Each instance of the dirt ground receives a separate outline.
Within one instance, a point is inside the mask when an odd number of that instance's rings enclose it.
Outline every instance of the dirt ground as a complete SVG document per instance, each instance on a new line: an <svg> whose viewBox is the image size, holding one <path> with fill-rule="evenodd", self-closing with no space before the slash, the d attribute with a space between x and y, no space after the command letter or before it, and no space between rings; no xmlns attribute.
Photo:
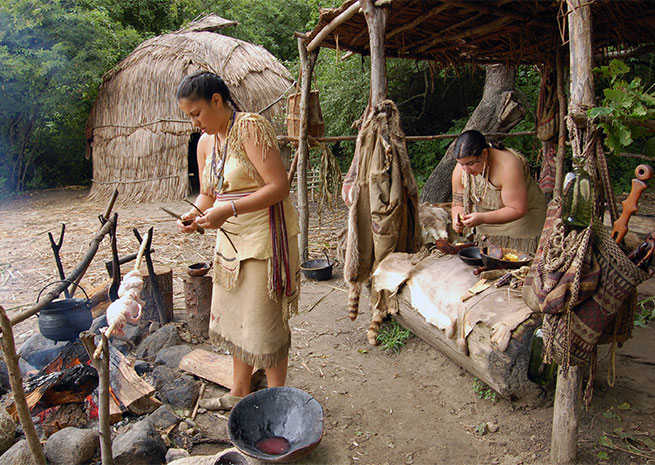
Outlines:
<svg viewBox="0 0 655 465"><path fill-rule="evenodd" d="M365 304L356 322L347 319L347 293L339 263L331 280L320 282L303 280L300 314L291 320L292 338L288 384L308 391L322 404L325 412L325 435L318 449L298 464L365 464L369 465L426 464L538 464L548 462L551 432L553 390L545 391L539 399L493 400L480 398L473 377L416 336L396 355L368 345L364 334L371 314ZM64 269L70 272L86 253L89 241L99 227L97 216L105 210L106 204L88 201L86 188L38 191L0 203L0 303L11 315L36 301L39 290L58 276L47 236L48 231L58 240L61 222L67 224L61 254ZM655 354L652 349L655 336L655 322L644 328L638 328L616 357L616 384L610 388L606 379L608 363L606 347L601 348L593 401L588 410L583 410L578 438L579 460L583 463L645 464L655 462L655 389ZM177 233L174 222L159 209L160 205L181 213L189 208L184 202L144 204L124 204L119 197L115 210L119 214L118 247L122 256L136 251L138 245L131 230L136 226L142 233L154 225L154 262L173 268L176 320L184 320L183 277L187 265L212 258L213 234L185 236ZM311 245L335 247L337 234L345 220L345 211L324 212L320 227L313 217ZM110 258L109 242L104 240L81 285L90 289L108 279L103 263ZM208 413L198 416L198 426L209 437L226 438L224 418ZM17 345L38 330L36 316L14 327ZM192 454L212 454L227 446L209 443L194 447ZM653 278L640 286L640 297L655 294ZM487 423L495 433L482 427Z"/></svg>

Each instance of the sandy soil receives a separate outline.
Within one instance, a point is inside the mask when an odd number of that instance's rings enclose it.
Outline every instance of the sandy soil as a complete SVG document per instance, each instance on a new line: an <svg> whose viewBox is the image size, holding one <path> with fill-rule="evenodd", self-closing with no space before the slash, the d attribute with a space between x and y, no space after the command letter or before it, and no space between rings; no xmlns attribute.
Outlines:
<svg viewBox="0 0 655 465"><path fill-rule="evenodd" d="M456 464L537 464L549 461L553 392L545 390L540 398L514 401L481 399L474 390L474 378L420 339L413 337L397 355L368 345L364 333L371 315L365 304L356 322L347 319L347 296L341 270L337 264L332 280L321 282L303 281L300 315L292 319L292 344L288 384L309 391L325 409L325 435L318 449L298 464L363 464L378 465L451 463ZM88 201L86 189L59 189L31 193L0 204L0 303L12 314L34 303L40 288L58 278L47 235L50 231L58 240L61 221L67 225L61 255L65 270L71 271L87 251L88 242L99 226L97 215L105 211L106 204ZM581 463L646 464L655 461L654 372L655 356L651 348L655 333L655 322L644 329L636 328L634 336L619 352L616 359L617 378L614 387L608 387L606 347L602 347L592 406L582 412L578 442ZM121 256L136 251L138 245L130 229L137 226L143 234L149 226L154 226L155 261L174 269L175 319L184 320L182 280L187 265L210 258L214 235L177 235L174 222L158 208L163 206L182 213L188 209L184 202L131 205L121 203L120 196L114 211L119 213L118 245ZM342 211L324 212L321 229L313 218L311 244L333 246L346 214ZM104 241L81 285L92 288L108 279L103 263L111 258L108 241ZM209 412L198 417L198 426L209 437L225 438L225 420ZM14 327L18 345L38 329L35 316ZM213 453L227 446L207 444L195 447L192 454ZM640 286L641 298L655 293L655 283L650 280ZM497 425L497 431L480 433L484 424Z"/></svg>

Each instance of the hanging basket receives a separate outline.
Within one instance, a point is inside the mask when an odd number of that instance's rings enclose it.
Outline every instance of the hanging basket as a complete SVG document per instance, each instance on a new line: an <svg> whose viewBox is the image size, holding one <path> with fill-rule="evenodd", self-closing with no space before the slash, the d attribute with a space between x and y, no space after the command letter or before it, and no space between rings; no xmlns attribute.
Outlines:
<svg viewBox="0 0 655 465"><path fill-rule="evenodd" d="M311 90L309 96L309 101L308 105L309 111L309 116L308 135L314 137L322 137L325 133L325 125L320 106L318 90ZM299 137L301 116L300 107L301 94L299 91L289 96L287 102L287 123L288 135L291 137ZM310 147L315 147L319 145L318 142L309 140ZM299 141L291 141L297 148Z"/></svg>

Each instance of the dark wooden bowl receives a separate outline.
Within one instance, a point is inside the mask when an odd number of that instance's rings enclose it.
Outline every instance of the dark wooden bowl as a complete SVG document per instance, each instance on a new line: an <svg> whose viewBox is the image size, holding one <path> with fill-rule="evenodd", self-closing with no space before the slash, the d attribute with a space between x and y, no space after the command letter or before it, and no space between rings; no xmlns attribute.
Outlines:
<svg viewBox="0 0 655 465"><path fill-rule="evenodd" d="M490 270L493 269L517 269L530 264L532 260L531 258L527 258L522 260L514 261L509 260L505 260L494 258L486 254L486 248L481 251L480 255L483 263L486 268ZM528 255L518 251L511 249L505 248L501 250L503 251L503 257L506 252L512 252L516 253L519 257L523 256L524 257Z"/></svg>
<svg viewBox="0 0 655 465"><path fill-rule="evenodd" d="M459 250L458 255L461 260L465 263L471 266L483 266L483 261L482 261L479 247L473 246L474 247L469 247Z"/></svg>

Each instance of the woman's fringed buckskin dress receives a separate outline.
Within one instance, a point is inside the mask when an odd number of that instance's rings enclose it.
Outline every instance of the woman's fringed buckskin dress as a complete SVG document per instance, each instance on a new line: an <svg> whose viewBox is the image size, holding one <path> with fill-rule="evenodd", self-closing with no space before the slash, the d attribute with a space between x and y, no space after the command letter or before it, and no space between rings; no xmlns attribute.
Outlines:
<svg viewBox="0 0 655 465"><path fill-rule="evenodd" d="M299 291L298 219L291 201L287 199L269 208L232 217L218 230L214 261L213 290L209 335L213 342L226 348L234 356L248 365L264 368L276 366L287 356L290 344L289 318L297 312ZM218 184L215 172L211 171L212 157L208 157L203 174L202 186L207 186L205 194L216 195L215 204L232 201L250 194L265 184L245 153L242 143L245 139L254 140L262 149L264 155L270 147L277 147L277 140L271 124L258 114L241 113L237 117L227 136L228 145L221 192L214 192Z"/></svg>

